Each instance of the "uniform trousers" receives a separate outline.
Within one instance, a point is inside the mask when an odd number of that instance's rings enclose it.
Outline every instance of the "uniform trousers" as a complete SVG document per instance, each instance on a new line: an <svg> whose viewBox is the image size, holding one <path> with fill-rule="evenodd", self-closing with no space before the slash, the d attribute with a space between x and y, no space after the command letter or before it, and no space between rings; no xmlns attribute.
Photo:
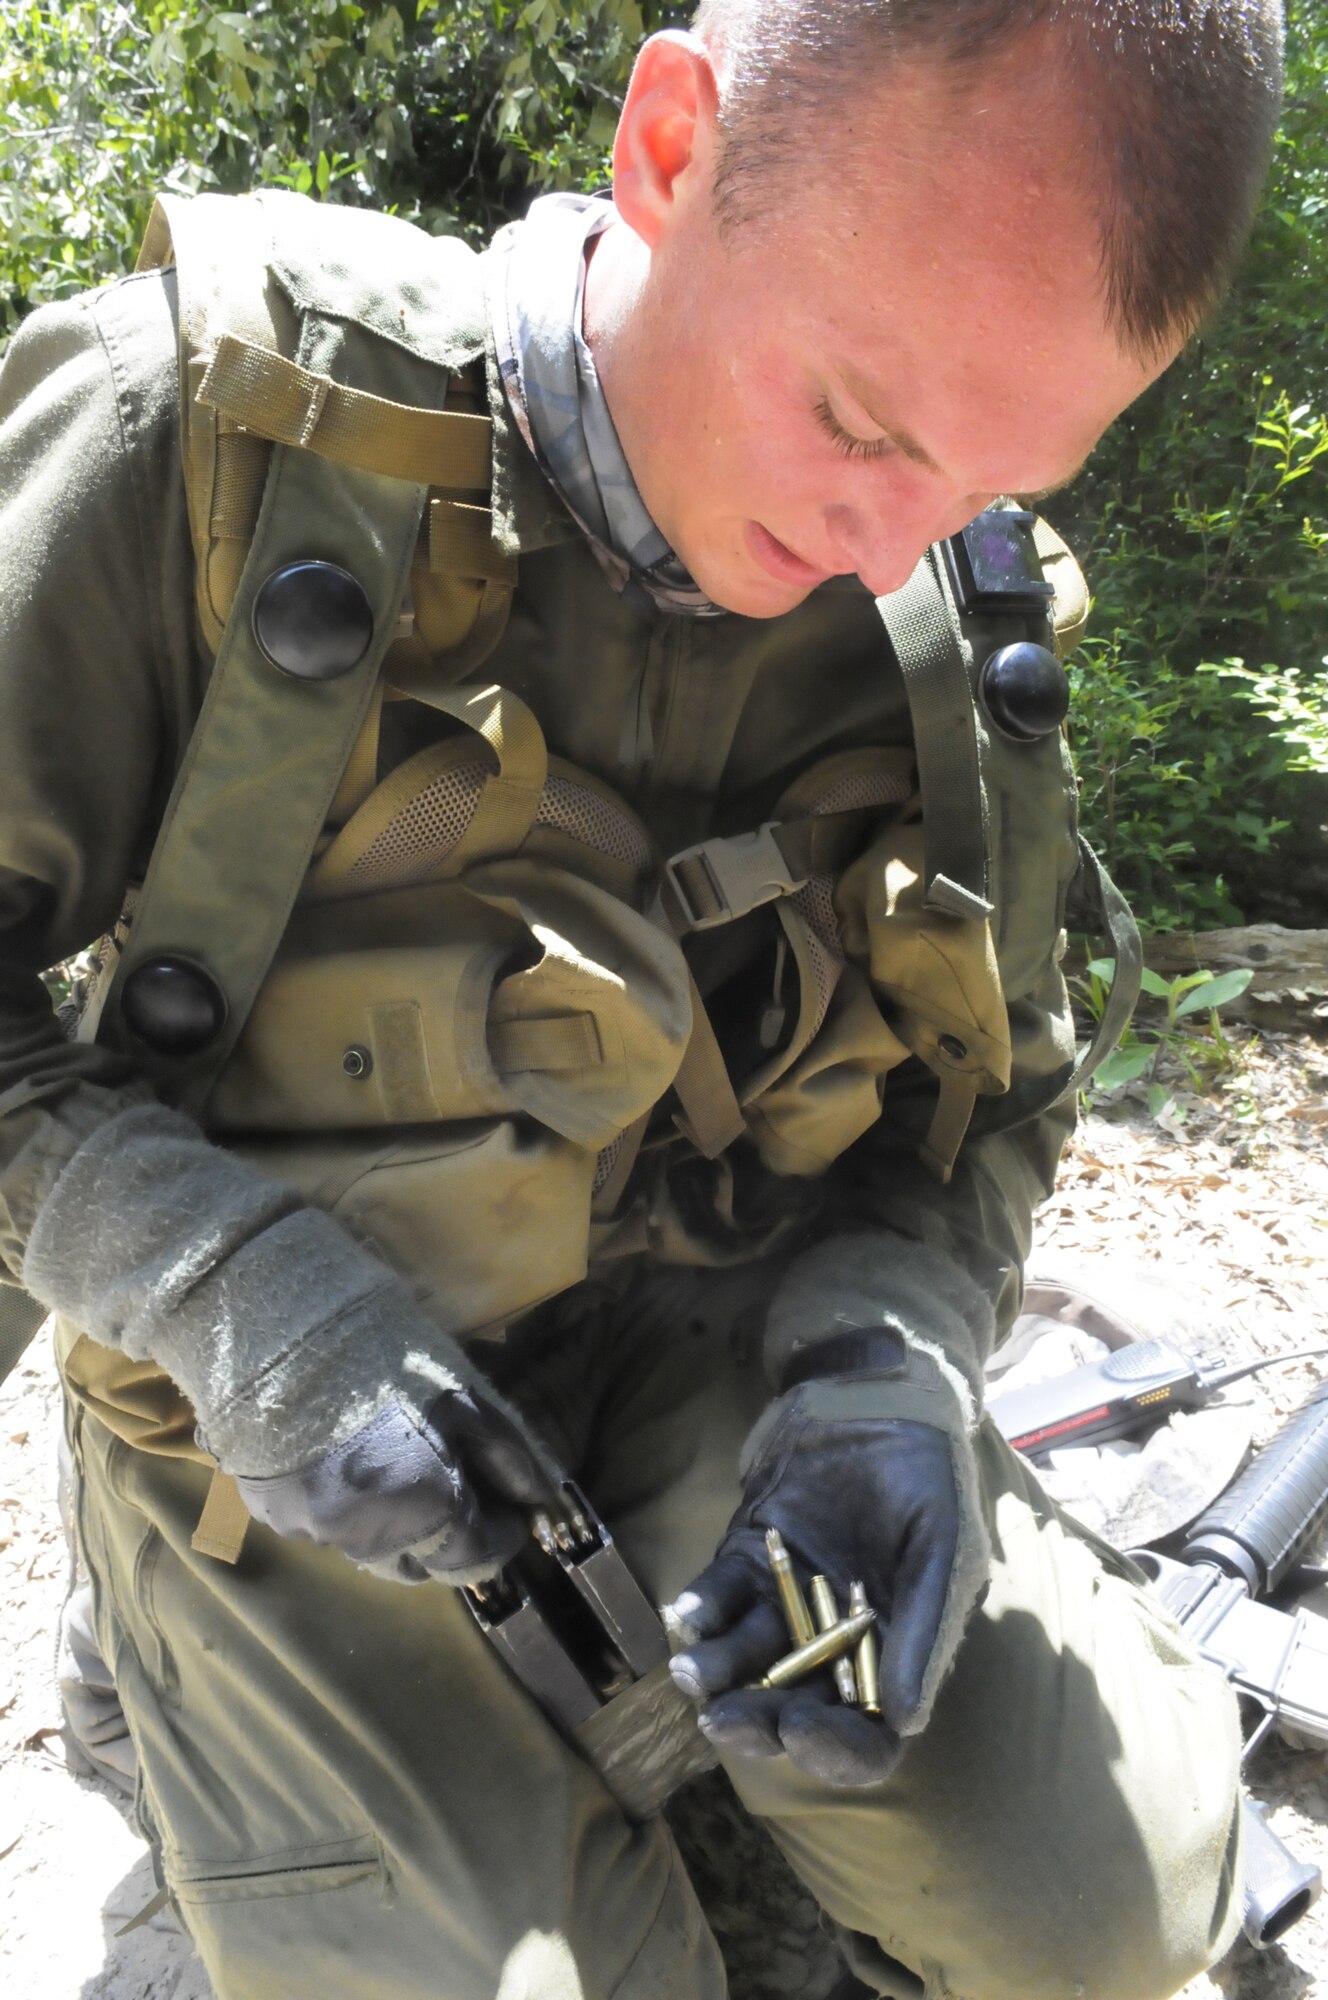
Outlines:
<svg viewBox="0 0 1328 2000"><path fill-rule="evenodd" d="M663 1818L631 1823L585 1759L540 1715L445 1584L393 1584L356 1568L336 1550L282 1540L254 1524L234 1568L190 1549L209 1478L202 1465L131 1448L70 1394L78 1535L94 1588L95 1624L138 1750L138 1812L176 1906L224 2000L720 2000L727 1988L721 1959ZM729 1777L838 1928L854 1971L874 1990L911 2000L1148 2000L1171 1993L1226 1950L1240 1921L1239 1727L1232 1693L1133 1579L1130 1566L1058 1510L989 1424L977 1444L994 1554L992 1578L926 1729L883 1785L831 1790L779 1758L730 1760ZM667 1601L707 1563L738 1499L738 1448L770 1395L758 1361L762 1274L637 1266L579 1287L482 1352L493 1374L580 1478L649 1595Z"/></svg>

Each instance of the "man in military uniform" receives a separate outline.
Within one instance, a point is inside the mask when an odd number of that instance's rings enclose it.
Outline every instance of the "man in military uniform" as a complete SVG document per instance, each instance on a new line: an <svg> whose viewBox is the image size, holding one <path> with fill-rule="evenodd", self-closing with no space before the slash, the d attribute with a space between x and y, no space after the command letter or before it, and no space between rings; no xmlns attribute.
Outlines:
<svg viewBox="0 0 1328 2000"><path fill-rule="evenodd" d="M1278 94L1278 12L1257 0L706 1L692 33L654 36L639 56L615 144L613 201L552 198L479 259L390 222L276 198L172 206L139 276L32 318L0 377L3 740L0 744L0 1247L10 1276L55 1311L95 1623L138 1750L140 1818L222 2000L721 1995L724 1971L662 1820L632 1811L623 1770L553 1725L489 1647L462 1594L511 1560L574 1474L676 1636L672 1671L627 1757L707 1744L835 1922L864 1991L998 2000L1167 1995L1227 1947L1238 1919L1237 1723L1231 1698L1110 1553L1060 1516L980 1417L982 1361L1018 1309L1022 1255L1073 1114L1073 1039L1058 964L1068 899L1083 892L1047 625L1074 626L1073 566L1053 543L984 515L1020 577L989 592L926 552L1001 497L1060 485L1193 329L1237 254L1262 171ZM842 1700L831 1676L758 1686L789 1642L765 1549L775 1528L801 1577L862 1586L880 1631L880 1711ZM76 1041L54 1022L37 973L112 927L136 884Z"/></svg>

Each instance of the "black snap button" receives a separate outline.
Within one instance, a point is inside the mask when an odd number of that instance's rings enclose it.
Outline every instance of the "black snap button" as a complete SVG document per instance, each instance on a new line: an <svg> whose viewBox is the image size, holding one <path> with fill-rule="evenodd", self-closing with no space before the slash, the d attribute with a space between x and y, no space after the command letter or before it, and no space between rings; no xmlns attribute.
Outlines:
<svg viewBox="0 0 1328 2000"><path fill-rule="evenodd" d="M180 1057L196 1053L210 1044L224 1025L227 1009L224 995L213 977L189 960L169 954L142 964L126 977L120 1005L125 1022L135 1036L158 1053Z"/></svg>
<svg viewBox="0 0 1328 2000"><path fill-rule="evenodd" d="M374 613L364 588L347 570L328 562L310 560L289 564L273 572L260 587L253 608L253 631L259 647L270 662L285 674L311 681L333 680L353 670L365 656L373 639Z"/></svg>
<svg viewBox="0 0 1328 2000"><path fill-rule="evenodd" d="M370 1074L373 1065L371 1052L361 1045L351 1045L343 1052L342 1063L343 1074L356 1081L365 1078Z"/></svg>
<svg viewBox="0 0 1328 2000"><path fill-rule="evenodd" d="M1021 641L998 649L987 659L980 677L980 692L984 707L996 729L1014 740L1030 743L1057 731L1069 710L1069 685L1065 670L1053 652L1041 645Z"/></svg>
<svg viewBox="0 0 1328 2000"><path fill-rule="evenodd" d="M938 1039L938 1047L941 1053L952 1061L961 1062L967 1059L968 1051L964 1042L958 1037L950 1033L944 1033Z"/></svg>

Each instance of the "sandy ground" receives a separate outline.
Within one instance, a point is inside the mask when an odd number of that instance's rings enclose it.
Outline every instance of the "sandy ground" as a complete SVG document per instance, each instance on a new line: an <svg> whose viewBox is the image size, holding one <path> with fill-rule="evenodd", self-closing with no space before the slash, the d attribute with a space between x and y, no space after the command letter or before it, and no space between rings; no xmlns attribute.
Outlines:
<svg viewBox="0 0 1328 2000"><path fill-rule="evenodd" d="M1287 1039L1256 1046L1201 1098L1180 1092L1185 1121L1159 1128L1136 1098L1098 1107L1082 1126L1058 1190L1041 1217L1039 1245L1050 1252L1134 1259L1189 1286L1222 1327L1233 1355L1265 1353L1328 1341L1328 1049ZM68 1770L54 1685L54 1632L67 1569L55 1498L57 1395L49 1353L42 1345L0 1393L0 1576L5 1640L0 1659L0 1991L24 2000L207 2000L210 1988L186 1941L163 1914L125 1936L116 1934L154 1893L147 1856L110 1788ZM730 1964L734 2000L768 2000L774 1993L821 2000L835 1977L835 1959L810 1903L757 1838L740 1827L721 1783L709 1783L679 1817L679 1831ZM1327 1898L1276 1947L1260 1955L1241 1945L1224 1965L1185 1990L1189 2000L1292 2000L1328 1992ZM1278 1744L1260 1750L1250 1770L1251 1788L1271 1807L1271 1824L1298 1853L1328 1870L1328 1752ZM1322 1373L1324 1363L1298 1365L1259 1380L1253 1391L1257 1441L1264 1441Z"/></svg>

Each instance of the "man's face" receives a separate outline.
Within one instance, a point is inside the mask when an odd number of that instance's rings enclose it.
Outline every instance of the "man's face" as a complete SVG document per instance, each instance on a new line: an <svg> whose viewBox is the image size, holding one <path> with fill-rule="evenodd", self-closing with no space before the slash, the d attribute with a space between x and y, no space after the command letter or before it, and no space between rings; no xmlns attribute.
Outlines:
<svg viewBox="0 0 1328 2000"><path fill-rule="evenodd" d="M1006 137L998 108L985 121L910 103L906 119L880 98L867 116L846 120L800 187L781 180L778 204L746 227L721 229L713 214L703 153L649 254L636 367L608 382L611 407L648 510L705 592L725 607L757 618L783 614L834 573L856 573L875 595L901 587L930 542L957 531L997 493L1035 494L1066 482L1106 427L1160 369L1121 352L1100 300L1097 231L1085 201L1068 191L1047 145L1030 161Z"/></svg>

